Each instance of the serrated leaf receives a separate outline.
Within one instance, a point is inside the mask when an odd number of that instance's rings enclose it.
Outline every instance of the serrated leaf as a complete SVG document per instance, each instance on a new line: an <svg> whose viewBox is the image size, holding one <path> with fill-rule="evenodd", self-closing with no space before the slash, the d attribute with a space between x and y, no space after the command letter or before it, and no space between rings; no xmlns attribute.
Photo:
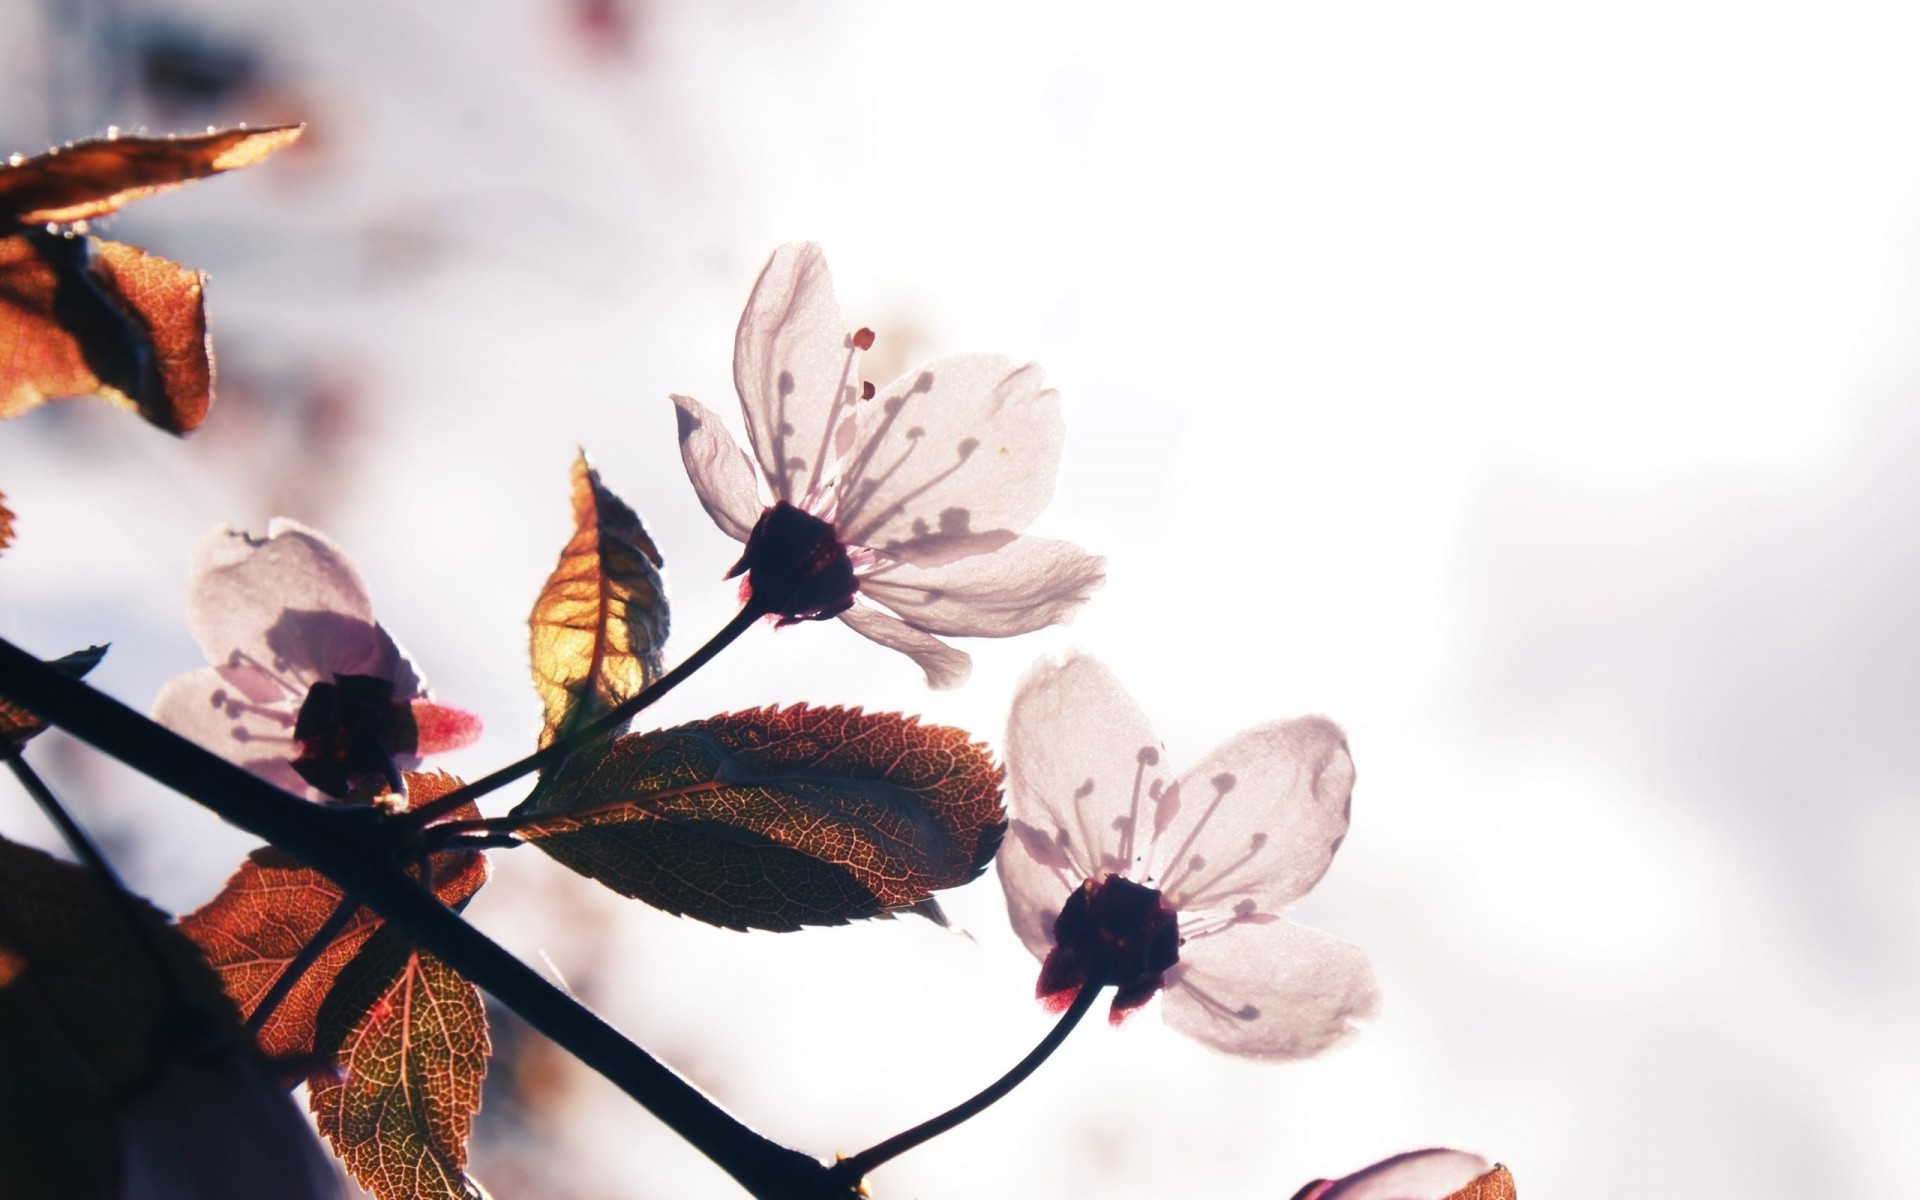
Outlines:
<svg viewBox="0 0 1920 1200"><path fill-rule="evenodd" d="M633 510L603 485L583 451L572 466L572 504L575 528L529 617L533 682L543 702L545 718L538 745L545 748L566 728L587 722L641 691L660 676L662 648L668 632L668 608L659 571L663 559Z"/></svg>
<svg viewBox="0 0 1920 1200"><path fill-rule="evenodd" d="M213 900L180 920L180 929L197 943L239 1011L249 1018L282 973L331 916L344 894L330 880L276 849L254 851ZM340 974L361 955L382 923L371 911L362 908L299 980L257 1032L259 1046L271 1058L313 1054L319 1013ZM450 850L433 856L434 891L449 906L463 904L485 882L489 870L483 853ZM410 802L421 806L460 785L458 780L442 772L407 774ZM450 816L452 820L478 816L478 808L467 804Z"/></svg>
<svg viewBox="0 0 1920 1200"><path fill-rule="evenodd" d="M45 730L46 722L36 714L0 696L0 741L12 742L16 748ZM108 649L104 644L71 653L54 660L50 660L49 664L75 679L83 678L102 660Z"/></svg>
<svg viewBox="0 0 1920 1200"><path fill-rule="evenodd" d="M118 136L81 141L0 167L0 212L22 225L80 221L107 215L129 202L208 176L256 164L298 138L305 126L295 125L257 129L236 129L173 137Z"/></svg>
<svg viewBox="0 0 1920 1200"><path fill-rule="evenodd" d="M521 811L518 832L566 866L655 907L723 926L787 931L806 925L839 924L921 904L935 891L975 879L993 857L1005 829L1000 770L963 729L922 725L907 716L801 705L726 715L662 731L624 736L593 757L579 756Z"/></svg>
<svg viewBox="0 0 1920 1200"><path fill-rule="evenodd" d="M1517 1200L1517 1188L1513 1177L1505 1166L1496 1164L1493 1169L1464 1188L1446 1198L1446 1200Z"/></svg>
<svg viewBox="0 0 1920 1200"><path fill-rule="evenodd" d="M310 1106L322 1131L356 1180L379 1200L466 1200L476 1194L465 1177L466 1141L479 1106L489 1050L483 1004L477 989L431 955L413 948L399 931L388 926L372 936L363 952L343 972L319 1014L319 1052L339 1064L339 1074L310 1079Z"/></svg>
<svg viewBox="0 0 1920 1200"><path fill-rule="evenodd" d="M198 272L126 244L36 231L0 238L0 418L16 417L58 397L99 395L171 433L184 434L202 423L211 402L213 367L204 310L202 278Z"/></svg>
<svg viewBox="0 0 1920 1200"><path fill-rule="evenodd" d="M0 1167L8 1200L90 1200L127 1195L191 1195L220 1200L247 1194L317 1199L332 1182L323 1154L283 1092L274 1090L244 1044L235 1013L194 945L141 900L123 907L90 871L0 840L0 1063Z"/></svg>

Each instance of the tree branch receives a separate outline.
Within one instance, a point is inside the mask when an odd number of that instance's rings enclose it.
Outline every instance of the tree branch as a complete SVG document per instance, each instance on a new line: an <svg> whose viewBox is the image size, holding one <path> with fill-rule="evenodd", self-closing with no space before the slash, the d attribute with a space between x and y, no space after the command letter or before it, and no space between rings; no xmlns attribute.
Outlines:
<svg viewBox="0 0 1920 1200"><path fill-rule="evenodd" d="M383 814L371 808L329 808L307 803L176 735L148 718L0 639L0 694L275 846L324 875L624 1091L758 1197L851 1196L852 1191L829 1180L827 1167L805 1154L776 1144L741 1123L690 1084L461 918L408 876Z"/></svg>

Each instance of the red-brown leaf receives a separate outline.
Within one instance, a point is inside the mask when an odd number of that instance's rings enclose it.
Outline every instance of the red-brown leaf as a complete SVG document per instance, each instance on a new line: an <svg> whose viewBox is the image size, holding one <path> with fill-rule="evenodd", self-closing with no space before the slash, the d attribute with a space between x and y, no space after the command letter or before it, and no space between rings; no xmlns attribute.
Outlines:
<svg viewBox="0 0 1920 1200"><path fill-rule="evenodd" d="M924 725L901 715L796 706L726 715L668 730L623 736L586 763L577 758L522 810L520 832L566 866L656 907L731 928L791 930L804 925L836 924L907 908L977 876L992 859L1005 828L1000 770L964 730Z"/></svg>
<svg viewBox="0 0 1920 1200"><path fill-rule="evenodd" d="M1446 1198L1446 1200L1517 1200L1517 1189L1513 1177L1505 1166L1497 1164L1492 1170L1464 1188Z"/></svg>
<svg viewBox="0 0 1920 1200"><path fill-rule="evenodd" d="M0 494L0 550L4 550L12 544L14 537L14 527L15 515L5 503L4 494Z"/></svg>
<svg viewBox="0 0 1920 1200"><path fill-rule="evenodd" d="M249 1017L289 963L319 931L343 897L334 883L279 850L267 848L253 852L212 901L180 920L180 928L198 944L242 1014ZM319 1012L337 978L362 952L382 921L363 908L305 973L258 1031L259 1047L272 1058L312 1054ZM472 896L487 879L488 869L483 853L447 852L433 856L434 890L444 903L457 906ZM460 784L446 773L408 773L410 802L423 805ZM456 810L451 819L478 817L478 808L468 805Z"/></svg>
<svg viewBox="0 0 1920 1200"><path fill-rule="evenodd" d="M565 728L587 722L641 691L661 675L661 649L668 632L668 610L659 569L663 560L633 510L602 484L583 452L572 467L572 502L575 530L530 614L532 675L546 713L539 746L547 746Z"/></svg>
<svg viewBox="0 0 1920 1200"><path fill-rule="evenodd" d="M483 1004L476 988L430 954L416 950L390 926L373 935L364 953L341 973L338 984L321 1009L319 1051L339 1064L340 1075L309 1080L309 1102L322 1131L355 1178L379 1200L466 1200L473 1194L464 1174L467 1138L478 1107L489 1050Z"/></svg>
<svg viewBox="0 0 1920 1200"><path fill-rule="evenodd" d="M269 1164L252 1184L290 1199L320 1195L300 1181L313 1179L324 1158L294 1109L262 1079L260 1067L242 1047L238 1017L194 945L142 900L121 906L90 871L0 840L0 1107L0 1191L11 1200L94 1200L148 1192L154 1136L178 1194L210 1194L223 1173L251 1155ZM210 1131L197 1111L181 1111L176 1101L185 1091L205 1110L227 1109L231 1124ZM222 1151L221 1137L245 1142L231 1154Z"/></svg>
<svg viewBox="0 0 1920 1200"><path fill-rule="evenodd" d="M0 740L12 742L17 747L46 729L46 723L40 716L0 696ZM74 652L48 663L75 679L84 677L101 661L109 647L100 645Z"/></svg>
<svg viewBox="0 0 1920 1200"><path fill-rule="evenodd" d="M0 418L18 416L53 398L98 394L171 433L184 434L199 426L210 406L213 372L200 273L126 244L33 231L0 238Z"/></svg>
<svg viewBox="0 0 1920 1200"><path fill-rule="evenodd" d="M126 203L218 173L254 165L298 138L305 126L295 125L248 130L235 129L175 137L118 136L77 142L0 167L0 213L22 225L77 221L108 215Z"/></svg>

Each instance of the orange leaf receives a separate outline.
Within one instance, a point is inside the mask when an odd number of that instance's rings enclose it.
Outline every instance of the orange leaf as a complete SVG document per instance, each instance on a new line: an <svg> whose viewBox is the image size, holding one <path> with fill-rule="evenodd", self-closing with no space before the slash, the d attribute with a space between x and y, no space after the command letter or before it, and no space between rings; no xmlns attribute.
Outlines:
<svg viewBox="0 0 1920 1200"><path fill-rule="evenodd" d="M5 699L0 696L0 740L9 741L18 747L46 729L46 722L36 714ZM74 652L52 661L48 664L77 679L85 676L102 660L109 647L101 645Z"/></svg>
<svg viewBox="0 0 1920 1200"><path fill-rule="evenodd" d="M184 434L200 425L210 404L213 370L199 273L126 244L33 231L0 239L0 418L18 416L56 397L98 394L171 433Z"/></svg>
<svg viewBox="0 0 1920 1200"><path fill-rule="evenodd" d="M1517 1189L1512 1176L1505 1166L1496 1164L1491 1171L1477 1179L1466 1187L1446 1198L1446 1200L1517 1200Z"/></svg>
<svg viewBox="0 0 1920 1200"><path fill-rule="evenodd" d="M320 1012L320 1051L339 1063L340 1075L309 1080L309 1103L323 1132L353 1176L379 1200L467 1200L473 1194L464 1174L466 1146L490 1051L483 1005L477 989L439 960L414 948L391 926L374 935L361 956L345 969Z"/></svg>
<svg viewBox="0 0 1920 1200"><path fill-rule="evenodd" d="M530 618L532 678L545 707L545 724L538 743L544 748L567 728L588 722L644 689L661 675L661 650L668 631L668 611L659 570L663 559L633 511L603 484L582 451L572 467L572 501L575 529L535 604Z"/></svg>
<svg viewBox="0 0 1920 1200"><path fill-rule="evenodd" d="M175 137L116 136L73 143L30 158L16 158L0 168L0 212L22 225L77 221L108 215L126 203L218 173L254 165L298 138L305 126L293 125L250 130L235 129Z"/></svg>
<svg viewBox="0 0 1920 1200"><path fill-rule="evenodd" d="M253 852L212 901L180 920L180 928L198 944L242 1015L250 1016L286 967L322 928L344 894L328 879L278 850L266 848ZM382 921L363 908L302 976L258 1031L259 1047L270 1057L304 1056L314 1051L317 1016L341 973L360 956ZM445 852L432 857L435 892L443 902L455 907L470 898L486 880L489 871L483 854L472 852ZM410 802L419 806L453 789L460 782L447 774L408 773ZM468 804L455 812L451 819L478 817L478 809Z"/></svg>
<svg viewBox="0 0 1920 1200"><path fill-rule="evenodd" d="M726 715L664 731L622 736L595 758L580 754L520 811L519 832L565 866L662 909L726 927L786 930L869 917L923 903L935 891L975 878L993 857L1005 829L1000 770L964 730L924 725L901 715L799 706Z"/></svg>
<svg viewBox="0 0 1920 1200"><path fill-rule="evenodd" d="M0 550L4 550L12 544L14 537L14 525L15 515L12 511L4 502L4 494L0 494Z"/></svg>

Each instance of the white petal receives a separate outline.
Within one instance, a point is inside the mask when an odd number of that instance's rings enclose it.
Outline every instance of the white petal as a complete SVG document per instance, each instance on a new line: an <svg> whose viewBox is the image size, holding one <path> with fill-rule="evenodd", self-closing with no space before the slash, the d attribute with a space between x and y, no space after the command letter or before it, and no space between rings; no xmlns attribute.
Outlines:
<svg viewBox="0 0 1920 1200"><path fill-rule="evenodd" d="M685 396L673 395L683 464L703 506L723 532L744 543L763 510L753 467L746 455L715 416L699 402Z"/></svg>
<svg viewBox="0 0 1920 1200"><path fill-rule="evenodd" d="M347 557L324 535L283 518L275 518L264 540L226 527L212 531L197 547L189 568L187 609L190 630L213 666L255 666L303 690L314 681L340 674L372 675L394 681L396 699L409 699L422 691L416 671L389 636L374 622L365 584Z"/></svg>
<svg viewBox="0 0 1920 1200"><path fill-rule="evenodd" d="M928 685L936 689L949 689L966 681L971 669L970 656L878 609L857 603L838 618L860 634L882 645L905 653L923 669Z"/></svg>
<svg viewBox="0 0 1920 1200"><path fill-rule="evenodd" d="M777 498L800 504L812 488L827 480L831 456L830 435L840 420L850 415L855 400L851 332L843 323L824 256L814 243L797 243L776 249L759 277L738 325L734 356L735 385L742 402L754 453Z"/></svg>
<svg viewBox="0 0 1920 1200"><path fill-rule="evenodd" d="M1042 386L1042 370L1034 364L1018 367L998 356L970 355L944 359L903 377L860 408L858 445L841 486L837 526L845 543L881 549L891 557L928 568L1007 543L1024 530L1052 497L1064 432L1058 394Z"/></svg>
<svg viewBox="0 0 1920 1200"><path fill-rule="evenodd" d="M1066 542L1023 536L992 552L963 558L942 567L924 569L905 564L891 564L860 579L860 591L893 611L909 623L931 633L950 636L1012 636L1066 621L1105 579L1105 560Z"/></svg>
<svg viewBox="0 0 1920 1200"><path fill-rule="evenodd" d="M1261 726L1233 737L1180 779L1180 808L1156 849L1156 862L1170 906L1184 912L1249 905L1254 912L1277 913L1304 894L1322 877L1346 832L1354 770L1341 730L1325 718L1311 717Z"/></svg>
<svg viewBox="0 0 1920 1200"><path fill-rule="evenodd" d="M1116 680L1099 662L1078 654L1061 663L1041 660L1023 681L1012 705L1005 743L1009 818L1032 828L1045 843L1061 847L1071 858L1077 875L1070 887L1091 876L1125 872L1153 826L1157 797L1165 787L1164 752L1147 719ZM1011 831L1003 845L1003 856L1030 852ZM1022 899L1009 892L1010 910L1017 912ZM1128 832L1137 826L1144 836L1136 844ZM1020 876L1003 872L1003 882L1018 883Z"/></svg>
<svg viewBox="0 0 1920 1200"><path fill-rule="evenodd" d="M292 739L295 718L304 695L291 696L255 667L209 667L172 678L162 685L150 712L154 720L225 759L286 790L302 796L317 796L290 766L297 749Z"/></svg>
<svg viewBox="0 0 1920 1200"><path fill-rule="evenodd" d="M1451 1149L1428 1149L1396 1155L1336 1181L1314 1195L1316 1200L1442 1200L1465 1187L1490 1170L1490 1165L1479 1156Z"/></svg>
<svg viewBox="0 0 1920 1200"><path fill-rule="evenodd" d="M1212 936L1189 939L1180 949L1181 960L1169 974L1163 1002L1163 1017L1172 1028L1222 1052L1260 1058L1303 1058L1323 1051L1356 1030L1354 1022L1374 1015L1378 993L1364 954L1351 944L1288 920L1238 925Z"/></svg>

